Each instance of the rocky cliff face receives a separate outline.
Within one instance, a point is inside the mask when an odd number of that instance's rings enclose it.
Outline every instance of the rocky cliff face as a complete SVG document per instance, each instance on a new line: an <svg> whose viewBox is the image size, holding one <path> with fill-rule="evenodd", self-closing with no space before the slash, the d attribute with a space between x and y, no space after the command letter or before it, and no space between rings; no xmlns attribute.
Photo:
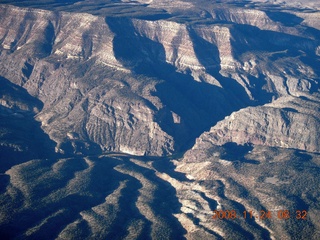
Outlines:
<svg viewBox="0 0 320 240"><path fill-rule="evenodd" d="M200 23L192 25L179 21L130 19L126 18L105 18L84 13L53 12L44 10L25 9L4 5L1 8L1 61L0 74L14 83L27 89L29 93L38 98L44 103L44 107L37 117L43 128L57 144L57 151L66 152L81 152L84 147L89 151L101 149L108 151L121 151L134 154L162 155L180 149L218 121L234 111L247 106L267 103L274 98L290 95L299 97L301 92L312 92L318 90L317 72L310 60L318 51L319 41L314 32L308 31L308 27L287 26L279 21L272 15L259 10L242 10L238 7L230 8L222 7L213 9L209 15L211 25Z"/></svg>
<svg viewBox="0 0 320 240"><path fill-rule="evenodd" d="M295 98L290 97L284 98L280 98L274 102L260 107L252 107L241 110L232 114L212 127L209 132L202 135L197 141L195 148L204 141L208 141L214 144L221 145L225 144L229 142L234 142L242 145L250 143L258 145L276 146L286 148L292 148L306 150L310 152L319 152L319 139L316 133L319 126L319 111L317 106L319 105L318 98L314 98L309 96L311 99L305 97Z"/></svg>
<svg viewBox="0 0 320 240"><path fill-rule="evenodd" d="M319 239L319 134L319 76L320 44L319 10L272 1L141 1L72 0L68 1L25 1L0 1L17 6L0 4L0 236L7 239L160 239ZM214 210L235 210L238 217L234 219L212 219ZM290 210L290 220L279 219L279 211ZM307 211L306 220L296 219L296 211ZM261 214L261 210L268 212L267 216Z"/></svg>
<svg viewBox="0 0 320 240"><path fill-rule="evenodd" d="M41 111L43 105L41 101L29 95L27 91L4 78L0 77L0 83L1 87L0 92L0 160L0 171L4 171L15 165L26 161L27 159L48 157L51 156L54 148L54 144L42 130L41 130L39 122L35 121L34 116Z"/></svg>

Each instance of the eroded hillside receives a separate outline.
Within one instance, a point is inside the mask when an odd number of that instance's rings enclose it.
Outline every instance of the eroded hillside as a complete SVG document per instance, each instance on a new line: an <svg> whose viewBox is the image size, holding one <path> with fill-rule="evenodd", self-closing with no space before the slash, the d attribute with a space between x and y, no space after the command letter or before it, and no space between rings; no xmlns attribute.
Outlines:
<svg viewBox="0 0 320 240"><path fill-rule="evenodd" d="M51 12L46 10L24 9L3 5L1 9L1 60L2 64L0 70L1 75L12 82L27 89L29 93L42 101L45 106L36 118L42 123L42 127L57 144L57 151L74 153L99 148L103 151L118 151L141 155L163 155L184 149L202 133L233 112L246 107L266 104L277 98L287 95L297 97L318 91L318 72L317 66L319 46L318 31L302 25L289 26L274 19L261 10L250 10L237 7L224 7L214 8L211 13L211 24L193 24L176 22L169 20L148 20L94 16L86 13ZM307 147L298 147L305 151ZM300 133L293 130L295 135Z"/></svg>
<svg viewBox="0 0 320 240"><path fill-rule="evenodd" d="M319 11L311 3L305 6L259 1L221 1L213 3L206 1L113 1L67 1L63 3L56 1L16 1L14 6L6 4L0 5L0 191L0 235L10 239L225 239L319 239L319 233L319 125L319 76L320 44ZM212 219L213 210L235 210L239 216L235 219ZM279 219L277 212L288 209L292 215L287 220ZM307 211L307 219L296 219L297 211ZM271 212L272 216L261 218L261 211Z"/></svg>

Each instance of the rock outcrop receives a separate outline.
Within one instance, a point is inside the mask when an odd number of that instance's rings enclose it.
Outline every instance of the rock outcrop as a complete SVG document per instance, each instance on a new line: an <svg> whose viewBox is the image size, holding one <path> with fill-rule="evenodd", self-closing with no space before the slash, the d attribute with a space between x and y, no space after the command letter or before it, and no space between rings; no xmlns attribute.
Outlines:
<svg viewBox="0 0 320 240"><path fill-rule="evenodd" d="M148 0L128 1L88 0L12 1L2 0L0 6L0 237L7 239L320 239L319 203L320 127L319 65L320 57L319 10L295 4L275 1L194 1ZM217 210L226 214L215 215Z"/></svg>
<svg viewBox="0 0 320 240"><path fill-rule="evenodd" d="M155 19L110 16L92 15L89 9L86 14L79 8L78 12L70 5L66 6L66 12L14 7L9 5L1 5L0 54L0 75L25 88L33 96L41 100L44 105L42 110L37 116L44 130L57 144L57 151L73 153L108 151L118 151L140 155L165 155L173 152L186 150L199 135L233 112L251 106L263 105L281 97L290 96L300 97L307 93L317 92L319 87L318 70L312 60L318 59L319 43L317 32L304 24L300 18L292 13L266 11L262 8L251 9L241 6L213 4L204 11L190 3L184 11L164 8L172 18L161 16ZM193 17L185 18L185 13L194 12ZM160 4L150 3L150 7L161 8ZM289 24L285 18L294 19L294 24ZM272 118L278 118L279 114L270 112ZM304 149L315 149L307 145Z"/></svg>
<svg viewBox="0 0 320 240"><path fill-rule="evenodd" d="M319 97L309 96L297 98L287 97L280 98L272 103L257 107L250 107L231 114L211 128L209 132L203 134L196 142L195 148L202 142L207 141L217 145L223 145L229 142L233 142L242 145L247 144L262 145L276 147L291 148L305 150L311 152L320 152L320 144L317 130L320 126L320 116L318 108L319 104Z"/></svg>

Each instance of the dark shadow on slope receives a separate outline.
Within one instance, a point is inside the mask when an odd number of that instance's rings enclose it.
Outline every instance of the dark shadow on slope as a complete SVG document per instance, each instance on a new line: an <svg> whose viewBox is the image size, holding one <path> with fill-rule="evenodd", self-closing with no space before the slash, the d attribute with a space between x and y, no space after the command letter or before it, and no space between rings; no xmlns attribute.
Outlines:
<svg viewBox="0 0 320 240"><path fill-rule="evenodd" d="M288 107L284 107L286 108L282 108L283 111L288 112L298 113L298 110Z"/></svg>
<svg viewBox="0 0 320 240"><path fill-rule="evenodd" d="M144 225L141 234L141 239L148 239L150 235L150 229L151 223L139 211L135 205L139 196L139 191L142 187L141 183L136 179L113 169L123 162L109 158L97 159L91 159L96 165L87 173L89 177L89 182L84 181L83 186L79 183L79 189L74 189L74 193L61 197L52 198L51 201L45 200L46 204L37 204L40 200L53 193L70 183L70 178L64 176L70 174L75 177L74 167L68 165L76 163L70 159L66 164L72 171L62 172L62 178L51 179L51 181L57 181L56 185L57 189L47 188L37 188L39 184L30 190L36 199L29 199L33 205L29 208L18 213L13 214L9 223L0 226L0 234L8 236L12 238L19 236L29 229L43 223L30 237L33 239L55 239L65 227L71 223L79 220L84 223L81 219L80 212L90 211L96 206L106 202L105 198L119 187L120 182L126 181L126 187L121 191L121 195L115 197L119 198L119 211L114 221L111 223L107 239L121 239L126 232L131 220L138 220L142 221ZM83 235L79 236L82 240L87 237L91 237L91 231L89 226L85 224L85 229L81 229ZM39 170L45 166L40 164L35 170ZM51 217L62 210L57 216ZM49 220L43 221L43 220L50 216ZM114 211L111 207L109 210ZM50 186L50 182L46 181ZM27 185L31 184L26 182Z"/></svg>
<svg viewBox="0 0 320 240"><path fill-rule="evenodd" d="M194 50L200 63L205 67L207 73L217 79L223 88L228 97L227 100L234 105L234 111L238 110L251 104L248 95L243 87L234 79L223 76L220 73L221 68L220 55L218 48L213 44L208 42L199 36L193 28L189 27L188 31L193 43Z"/></svg>
<svg viewBox="0 0 320 240"><path fill-rule="evenodd" d="M271 102L274 97L278 95L279 94L269 92L265 90L266 82L266 76L263 75L258 77L259 78L249 75L248 74L248 79L250 82L250 86L248 86L249 91L250 91L253 98L254 99L252 103L253 106L261 105Z"/></svg>
<svg viewBox="0 0 320 240"><path fill-rule="evenodd" d="M252 231L253 231L261 236L261 239L271 239L270 234L266 229L262 227L258 224L257 223L254 216L250 217L249 211L252 211L247 209L246 209L244 205L240 203L233 200L228 199L225 194L226 185L220 180L215 181L216 185L215 191L217 192L224 202L224 205L228 206L229 209L232 209L236 211L239 216L240 219L245 221L248 225L252 226ZM238 237L237 234L242 235L242 238L240 236L240 239L255 239L252 233L247 231L239 225L234 222L234 220L230 219L223 219L222 221L228 222L227 223L227 225L232 227L230 228L234 231L230 232L230 239L234 239ZM253 206L257 209L261 208L261 206L260 202L251 202L252 206ZM247 212L246 216L242 215L245 210ZM255 213L255 217L257 214L259 213ZM237 233L234 235L232 234ZM267 220L262 220L265 221Z"/></svg>
<svg viewBox="0 0 320 240"><path fill-rule="evenodd" d="M150 14L145 14L145 15L141 13L143 15L141 16L136 17L143 20L155 21L158 20L164 20L172 17L169 13L165 12L161 13L152 14L148 15Z"/></svg>
<svg viewBox="0 0 320 240"><path fill-rule="evenodd" d="M260 164L260 162L255 160L247 159L245 157L246 154L250 152L253 148L253 146L249 144L242 145L238 145L238 144L233 142L229 142L221 146L225 149L225 153L221 155L221 158L232 162L235 164L247 163L248 164Z"/></svg>
<svg viewBox="0 0 320 240"><path fill-rule="evenodd" d="M230 32L233 38L231 38L232 52L235 58L241 62L244 54L252 52L259 52L264 57L272 62L283 59L287 59L291 57L293 61L297 58L306 64L312 67L317 74L318 70L317 63L314 59L320 59L315 56L314 51L318 45L317 41L312 40L316 39L320 32L309 27L305 27L301 29L301 35L297 36L273 31L263 30L253 26L241 24L235 24L230 28ZM270 102L275 94L266 91L267 81L267 77L261 74L257 77L251 75L243 70L239 69L239 77L242 73L250 81L243 80L244 85L251 93L253 100L249 100L248 96L243 87L235 80L220 75L220 69L219 51L215 45L206 41L196 33L196 28L189 27L189 32L194 44L194 49L198 59L205 68L208 73L217 79L228 93L228 96L234 96L236 92L235 101L241 101L245 105L261 105ZM311 87L310 92L316 92L319 88L319 83L315 80ZM302 74L297 71L293 74ZM290 70L295 71L295 69Z"/></svg>
<svg viewBox="0 0 320 240"><path fill-rule="evenodd" d="M162 83L157 85L155 95L160 98L165 107L159 111L156 116L156 120L160 125L163 130L174 137L177 151L184 151L194 144L195 139L201 134L212 126L217 122L234 111L246 106L248 99L243 90L236 81L219 76L220 80L226 89L222 89L216 86L205 83L200 83L194 80L190 73L180 73L176 71L175 67L167 63L165 57L165 51L163 47L160 43L153 41L137 33L130 19L122 18L107 18L106 21L110 28L115 34L113 45L115 56L125 67L131 69L137 74L165 80ZM181 118L181 122L175 122L172 116L174 112Z"/></svg>
<svg viewBox="0 0 320 240"><path fill-rule="evenodd" d="M238 24L234 26L231 30L232 34L233 34L241 40L234 39L233 43L236 55L239 56L247 51L262 51L267 53L271 53L285 50L287 51L284 57L295 57L301 55L301 50L308 54L308 55L313 56L315 50L318 45L314 39L317 39L320 32L319 30L310 31L314 29L306 27L299 29L298 35L294 35L289 33L284 32L280 32L268 30L262 30L254 26Z"/></svg>
<svg viewBox="0 0 320 240"><path fill-rule="evenodd" d="M162 224L165 224L167 227L161 231L162 236L151 236L152 239L156 238L163 239L185 239L186 230L182 226L180 222L172 214L182 213L180 209L182 206L177 197L177 193L174 187L173 187L167 182L156 176L155 171L150 169L144 168L129 161L127 161L125 167L138 173L142 173L145 178L149 181L156 186L154 192L150 192L153 200L150 205L152 209L153 213L157 219L161 220ZM159 229L156 231L160 232Z"/></svg>
<svg viewBox="0 0 320 240"><path fill-rule="evenodd" d="M65 165L67 166L59 170L60 177L54 176L44 181L38 180L44 177L40 174L46 171L49 173L53 165L59 161L59 159L52 159L50 160L38 160L38 163L31 163L32 169L32 173L30 173L30 168L26 167L21 173L21 176L24 180L23 184L27 186L33 186L28 190L31 194L28 196L21 195L15 196L15 201L10 204L10 207L15 210L11 217L10 221L5 221L5 224L1 223L0 228L0 235L6 235L13 239L22 234L28 229L38 225L47 217L51 216L42 227L32 234L33 239L37 239L48 238L53 239L57 237L57 231L61 230L68 224L63 221L68 221L73 218L74 212L83 201L83 206L88 201L86 197L80 196L78 197L74 194L70 194L67 198L55 199L51 201L44 201L48 204L38 204L42 199L64 187L74 178L76 173L85 169L82 163L79 164L79 159L68 159ZM25 200L31 203L31 207L22 210L23 206L16 205L20 202L24 203ZM57 215L59 217L51 217L61 210L65 211Z"/></svg>
<svg viewBox="0 0 320 240"><path fill-rule="evenodd" d="M10 176L5 174L0 173L0 195L6 192L6 187L7 189L8 184L10 184Z"/></svg>
<svg viewBox="0 0 320 240"><path fill-rule="evenodd" d="M0 98L6 102L6 105L0 105L0 129L1 133L0 138L0 172L4 172L12 166L36 158L44 158L53 157L56 155L54 151L55 144L41 128L41 124L34 119L35 111L39 111L42 109L43 105L41 101L33 97L24 89L10 82L7 79L0 77L0 83L1 87L0 92Z"/></svg>
<svg viewBox="0 0 320 240"><path fill-rule="evenodd" d="M33 70L33 65L29 64L31 63L25 62L23 69L22 67L22 72L25 77L28 78L29 78Z"/></svg>
<svg viewBox="0 0 320 240"><path fill-rule="evenodd" d="M231 203L234 210L235 209L239 214L243 214L244 211L247 211L247 213L246 219L244 219L249 226L249 229L256 234L259 235L258 239L259 239L270 240L272 239L270 235L269 231L256 222L257 220L255 219L257 215L261 214L259 213L254 213L255 215L251 218L250 219L250 214L248 211L251 211L247 209L243 205L235 201L230 200ZM254 237L253 233L249 232L248 231L237 224L232 220L227 220L229 226L233 229L239 231L243 237L242 239L257 239L257 238ZM269 210L263 209L266 213ZM265 219L263 220L260 221L269 221ZM232 238L236 237L237 236L233 235Z"/></svg>
<svg viewBox="0 0 320 240"><path fill-rule="evenodd" d="M308 152L301 150L296 150L294 154L298 157L300 161L304 162L308 162L312 160L312 156L309 155Z"/></svg>
<svg viewBox="0 0 320 240"><path fill-rule="evenodd" d="M47 6L45 7L53 6L56 4L71 5L76 3L79 2L86 1L84 0L47 0L35 1L25 0L15 1L13 2L9 0L4 0L3 3L8 3L21 7L32 7Z"/></svg>
<svg viewBox="0 0 320 240"><path fill-rule="evenodd" d="M105 187L109 185L112 186L119 183L121 181L126 181L126 185L121 191L121 196L119 196L119 211L117 214L116 218L112 223L110 230L105 239L123 239L128 232L128 228L132 222L138 220L143 222L143 228L139 235L138 239L148 239L150 235L151 231L151 222L144 216L140 212L136 205L138 198L140 194L139 190L143 188L143 186L139 180L126 174L120 172L111 168L114 163L109 163L110 161L115 162L113 159L107 158L102 158L97 161L99 165L94 168L93 176L97 176L101 178L101 179L98 183L94 178L89 189L94 189L95 192L105 194ZM116 161L117 165L123 163ZM95 188L98 186L103 187L100 189ZM106 170L109 171L106 178ZM128 159L123 158L125 162Z"/></svg>
<svg viewBox="0 0 320 240"><path fill-rule="evenodd" d="M44 35L45 40L40 43L42 44L38 44L38 47L41 54L42 52L42 56L40 57L45 57L50 55L52 51L52 49L55 39L55 29L52 22L49 22L48 25L45 30Z"/></svg>
<svg viewBox="0 0 320 240"><path fill-rule="evenodd" d="M137 239L149 239L151 234L151 229L152 223L144 216L140 212L136 206L137 201L139 196L139 191L142 187L142 184L136 179L127 175L129 180L126 188L121 191L122 196L119 202L119 206L120 212L117 216L117 218L114 222L110 232L105 239L123 239L128 232L128 228L133 220L143 220L143 228L138 235Z"/></svg>
<svg viewBox="0 0 320 240"><path fill-rule="evenodd" d="M55 28L52 22L50 20L47 24L46 28L44 29L42 33L37 35L38 38L36 39L30 44L28 45L32 48L29 50L25 50L27 55L29 55L28 51L32 51L32 56L35 58L40 59L48 57L51 54L53 46L55 39ZM31 11L25 15L24 21L21 26L22 26L21 30L18 31L22 34L26 34L27 30L24 28L29 24L28 22L32 21L36 18L35 13ZM24 46L22 49L26 49L29 48ZM15 48L18 47L16 44Z"/></svg>
<svg viewBox="0 0 320 240"><path fill-rule="evenodd" d="M279 22L285 26L287 26L292 27L298 25L302 23L304 19L297 16L296 15L285 12L281 12L265 11L265 12L270 19L274 21Z"/></svg>
<svg viewBox="0 0 320 240"><path fill-rule="evenodd" d="M310 66L317 76L319 76L320 74L320 56L314 55L316 54L311 54L313 55L309 55L301 56L300 59L303 63L309 66ZM319 92L320 88L320 80L317 78L314 79L314 85L313 83L310 90L310 94L311 93ZM320 32L319 30L319 34L320 36ZM318 43L320 44L320 40Z"/></svg>
<svg viewBox="0 0 320 240"><path fill-rule="evenodd" d="M188 218L188 219L192 221L194 225L198 226L201 229L205 231L205 232L210 234L212 239L219 240L225 239L226 238L222 238L219 234L212 230L208 228L203 225L199 225L200 221L200 219L196 217L191 213L186 213L186 215ZM203 237L204 236L200 233L195 232L194 234L193 232L193 239L202 239ZM199 234L200 236L197 235Z"/></svg>
<svg viewBox="0 0 320 240"><path fill-rule="evenodd" d="M155 169L161 173L165 173L169 175L171 177L181 182L186 181L186 182L190 182L192 181L188 179L184 173L175 171L175 167L173 163L168 158L164 157L165 158L158 158L158 159L153 161L152 165Z"/></svg>
<svg viewBox="0 0 320 240"><path fill-rule="evenodd" d="M216 210L218 205L217 203L218 202L206 196L206 194L202 192L198 191L196 191L206 202L207 200L207 202L209 206L212 211Z"/></svg>

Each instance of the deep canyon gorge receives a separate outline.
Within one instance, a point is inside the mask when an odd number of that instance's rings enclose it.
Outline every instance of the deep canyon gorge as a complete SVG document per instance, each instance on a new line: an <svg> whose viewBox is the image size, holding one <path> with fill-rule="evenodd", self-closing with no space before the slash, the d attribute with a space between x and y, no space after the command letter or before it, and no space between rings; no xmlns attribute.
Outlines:
<svg viewBox="0 0 320 240"><path fill-rule="evenodd" d="M320 5L315 1L293 1L289 3L274 1L88 1L0 1L0 237L8 239L320 239L319 215L320 211L319 173L320 157L320 96L319 92L320 60ZM235 210L238 216L234 219L212 219L214 210ZM280 219L277 213L283 210L291 211L289 219ZM297 218L297 211L307 211L306 219ZM260 211L271 212L271 217L261 219ZM256 212L253 217L244 218L243 212Z"/></svg>

